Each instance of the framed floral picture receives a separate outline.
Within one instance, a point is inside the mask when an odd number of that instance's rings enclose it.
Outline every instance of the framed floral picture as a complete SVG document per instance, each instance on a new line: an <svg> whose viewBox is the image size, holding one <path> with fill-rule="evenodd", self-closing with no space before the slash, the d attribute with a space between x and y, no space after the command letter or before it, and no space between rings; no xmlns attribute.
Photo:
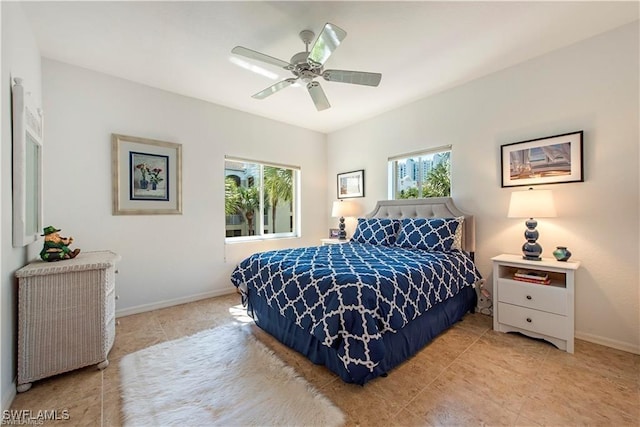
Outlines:
<svg viewBox="0 0 640 427"><path fill-rule="evenodd" d="M113 215L122 215L182 214L181 190L181 144L122 135L112 134L113 199Z"/></svg>
<svg viewBox="0 0 640 427"><path fill-rule="evenodd" d="M169 176L169 156L156 154L130 151L129 154L130 158L129 165L129 182L130 200L158 200L169 201L169 196L170 183Z"/></svg>

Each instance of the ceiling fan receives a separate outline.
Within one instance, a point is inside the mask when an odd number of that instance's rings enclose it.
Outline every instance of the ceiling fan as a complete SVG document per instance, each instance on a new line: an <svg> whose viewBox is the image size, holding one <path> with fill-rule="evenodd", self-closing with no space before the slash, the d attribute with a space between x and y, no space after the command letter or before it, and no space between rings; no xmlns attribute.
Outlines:
<svg viewBox="0 0 640 427"><path fill-rule="evenodd" d="M233 47L232 53L251 59L261 61L291 71L294 76L281 81L253 95L254 99L263 99L295 83L299 80L305 84L318 111L330 108L329 102L321 86L314 79L321 76L327 81L338 82L378 87L382 76L380 73L375 73L356 71L323 69L324 64L347 35L346 31L331 23L327 23L309 51L309 46L315 35L311 30L303 30L298 34L305 44L305 51L296 53L289 62L240 46Z"/></svg>

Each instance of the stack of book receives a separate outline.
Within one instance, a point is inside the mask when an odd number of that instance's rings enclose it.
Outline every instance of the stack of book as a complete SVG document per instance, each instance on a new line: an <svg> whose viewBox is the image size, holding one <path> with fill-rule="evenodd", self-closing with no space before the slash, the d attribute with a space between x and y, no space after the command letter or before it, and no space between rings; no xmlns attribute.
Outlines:
<svg viewBox="0 0 640 427"><path fill-rule="evenodd" d="M550 285L550 280L547 273L539 271L531 270L517 270L514 274L514 280L532 283L543 285Z"/></svg>

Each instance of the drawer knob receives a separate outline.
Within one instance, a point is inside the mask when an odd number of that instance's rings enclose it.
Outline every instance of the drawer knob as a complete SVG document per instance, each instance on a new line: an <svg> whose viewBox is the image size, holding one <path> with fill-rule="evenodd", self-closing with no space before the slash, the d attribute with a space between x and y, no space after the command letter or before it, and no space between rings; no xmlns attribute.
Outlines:
<svg viewBox="0 0 640 427"><path fill-rule="evenodd" d="M530 295L526 295L526 299L529 300L533 299L532 298L532 296Z"/></svg>
<svg viewBox="0 0 640 427"><path fill-rule="evenodd" d="M118 300L119 300L120 296L119 298L119 295L115 295L115 299Z"/></svg>
<svg viewBox="0 0 640 427"><path fill-rule="evenodd" d="M532 321L532 319L530 318L526 318L526 321L529 323L533 322Z"/></svg>

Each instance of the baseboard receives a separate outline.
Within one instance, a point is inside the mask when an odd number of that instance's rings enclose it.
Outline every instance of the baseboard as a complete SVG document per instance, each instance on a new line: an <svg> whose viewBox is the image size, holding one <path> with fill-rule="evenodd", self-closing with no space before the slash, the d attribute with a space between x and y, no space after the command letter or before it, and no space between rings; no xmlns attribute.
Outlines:
<svg viewBox="0 0 640 427"><path fill-rule="evenodd" d="M2 408L2 412L4 415L4 411L9 410L13 401L15 398L17 393L16 388L16 383L17 382L13 381L8 390L5 391L2 396L2 403L1 401Z"/></svg>
<svg viewBox="0 0 640 427"><path fill-rule="evenodd" d="M600 336L595 335L576 331L575 334L575 338L578 339L605 346L635 354L640 354L640 346L625 342L614 340Z"/></svg>
<svg viewBox="0 0 640 427"><path fill-rule="evenodd" d="M213 291L170 300L166 300L127 308L118 310L116 310L116 317L121 317L169 307L201 300L204 299L226 295L237 292L235 288ZM240 296L237 300L240 301Z"/></svg>

